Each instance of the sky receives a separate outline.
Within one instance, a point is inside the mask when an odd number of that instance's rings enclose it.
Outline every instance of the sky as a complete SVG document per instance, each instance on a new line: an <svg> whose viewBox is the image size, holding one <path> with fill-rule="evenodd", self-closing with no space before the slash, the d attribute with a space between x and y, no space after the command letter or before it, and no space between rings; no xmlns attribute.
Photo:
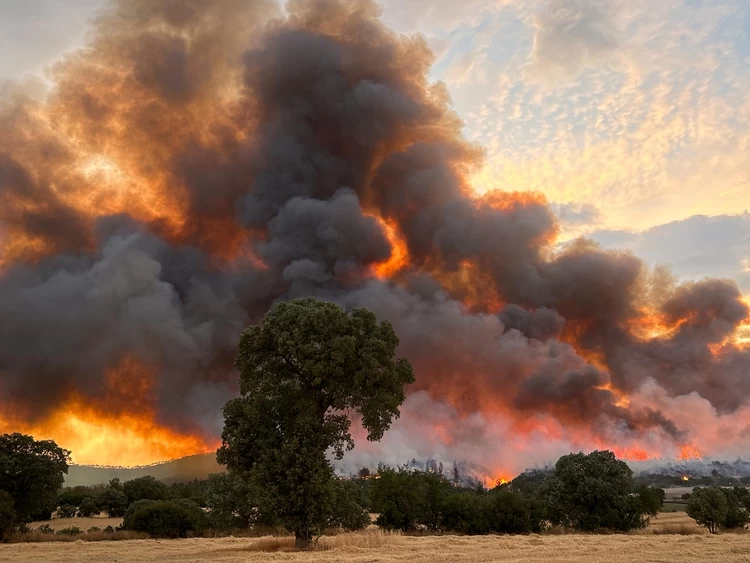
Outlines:
<svg viewBox="0 0 750 563"><path fill-rule="evenodd" d="M630 249L651 264L668 264L682 280L714 276L734 278L745 294L750 294L750 101L750 4L744 0L456 0L383 0L383 20L401 33L423 33L436 56L431 78L445 83L468 138L486 149L485 165L472 177L475 190L535 190L544 194L561 217L564 240L586 234L606 248ZM87 24L105 0L0 0L0 92L17 87L43 89L45 71L64 53L85 44Z"/></svg>

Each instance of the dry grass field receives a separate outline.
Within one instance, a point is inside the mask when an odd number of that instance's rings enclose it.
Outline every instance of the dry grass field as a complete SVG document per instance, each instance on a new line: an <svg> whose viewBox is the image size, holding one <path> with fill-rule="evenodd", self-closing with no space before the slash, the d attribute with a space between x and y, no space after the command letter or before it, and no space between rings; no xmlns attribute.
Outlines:
<svg viewBox="0 0 750 563"><path fill-rule="evenodd" d="M34 529L46 524L55 530L76 527L84 531L93 527L97 527L104 530L107 526L118 527L122 522L123 518L109 518L105 516L101 517L81 518L80 517L70 518L54 518L51 520L36 522L29 526Z"/></svg>
<svg viewBox="0 0 750 563"><path fill-rule="evenodd" d="M426 562L433 563L501 563L506 562L529 563L597 563L604 560L610 563L670 562L701 563L750 562L750 534L727 534L712 536L707 534L681 535L656 535L648 532L632 535L575 535L487 536L470 537L448 536L409 537L370 531L321 539L317 552L291 552L293 538L237 538L170 540L139 540L120 542L88 542L16 544L0 545L0 562L15 563L60 563L83 562L108 563L209 563L255 562L364 563Z"/></svg>

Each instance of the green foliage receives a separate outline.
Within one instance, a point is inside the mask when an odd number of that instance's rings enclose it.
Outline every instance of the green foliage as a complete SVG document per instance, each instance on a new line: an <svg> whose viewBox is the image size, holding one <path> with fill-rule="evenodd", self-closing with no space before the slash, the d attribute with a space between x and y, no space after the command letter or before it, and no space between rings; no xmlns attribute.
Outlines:
<svg viewBox="0 0 750 563"><path fill-rule="evenodd" d="M30 522L36 515L49 514L57 507L57 495L64 482L64 476L67 472L70 452L59 447L52 441L35 441L32 437L16 433L0 435L0 491L5 491L13 500L17 523L22 524Z"/></svg>
<svg viewBox="0 0 750 563"><path fill-rule="evenodd" d="M747 509L750 504L750 493L743 487L725 488L715 487L695 488L687 502L687 514L699 524L707 527L711 533L715 533L720 529L729 529L744 528L750 521L750 514Z"/></svg>
<svg viewBox="0 0 750 563"><path fill-rule="evenodd" d="M267 510L263 513L259 507L258 498L262 495L256 489L248 474L231 471L226 473L210 475L208 479L206 498L206 504L209 510L209 518L212 528L221 530L242 529L258 524L273 526L277 524L274 514Z"/></svg>
<svg viewBox="0 0 750 563"><path fill-rule="evenodd" d="M553 475L554 471L551 469L530 469L520 474L516 477L508 484L510 489L516 492L526 495L533 495L540 489L547 479Z"/></svg>
<svg viewBox="0 0 750 563"><path fill-rule="evenodd" d="M379 440L390 425L405 397L404 386L414 381L413 370L407 360L394 358L398 340L389 322L378 323L374 314L364 308L346 312L334 304L310 299L301 299L277 304L266 316L261 326L251 326L243 332L238 346L236 364L240 372L240 397L229 402L224 408L225 426L217 459L231 470L249 473L251 482L263 493L257 500L276 513L283 525L295 533L298 546L306 548L314 535L319 534L332 517L334 500L333 473L326 452L331 450L338 459L354 445L349 431L350 421L345 412L357 412L370 440Z"/></svg>
<svg viewBox="0 0 750 563"><path fill-rule="evenodd" d="M98 499L92 497L88 497L83 500L78 508L77 515L81 517L91 517L97 515L102 511Z"/></svg>
<svg viewBox="0 0 750 563"><path fill-rule="evenodd" d="M632 470L609 451L595 451L587 455L580 453L563 456L557 461L553 475L541 487L540 494L545 499L549 521L553 524L557 524L583 531L609 530L624 531L645 527L648 522L647 512L642 505L639 496L630 494L633 485Z"/></svg>
<svg viewBox="0 0 750 563"><path fill-rule="evenodd" d="M354 531L366 528L370 523L369 511L363 506L359 488L356 482L346 480L336 480L334 483L334 501L332 515L329 524L330 527L339 528L349 531Z"/></svg>
<svg viewBox="0 0 750 563"><path fill-rule="evenodd" d="M717 487L711 487L709 488L695 488L687 504L687 514L699 524L707 527L712 534L716 533L721 526L725 523L729 510L729 506L726 496L721 488Z"/></svg>
<svg viewBox="0 0 750 563"><path fill-rule="evenodd" d="M16 527L16 513L14 508L13 499L10 494L4 491L0 491L0 542L6 542L12 534Z"/></svg>
<svg viewBox="0 0 750 563"><path fill-rule="evenodd" d="M100 511L105 512L111 517L123 517L129 506L128 498L125 493L117 488L110 486L99 494L96 500Z"/></svg>
<svg viewBox="0 0 750 563"><path fill-rule="evenodd" d="M100 532L101 530L102 529L96 526L92 526L87 530L87 534L88 533Z"/></svg>
<svg viewBox="0 0 750 563"><path fill-rule="evenodd" d="M177 500L141 500L134 503L128 508L123 521L123 529L148 533L152 537L167 538L187 537L191 533L200 531L206 528L208 524L206 516L202 509L195 503L188 500L181 499Z"/></svg>
<svg viewBox="0 0 750 563"><path fill-rule="evenodd" d="M657 516L657 514L664 505L664 501L666 493L663 489L650 487L643 485L638 488L637 492L640 503L644 513L651 517Z"/></svg>
<svg viewBox="0 0 750 563"><path fill-rule="evenodd" d="M152 476L149 475L128 481L123 484L123 491L127 497L129 503L133 503L142 500L166 500L170 498L169 488L163 483Z"/></svg>
<svg viewBox="0 0 750 563"><path fill-rule="evenodd" d="M423 500L416 482L418 479L416 471L410 471L405 468L395 469L382 465L378 470L377 478L373 480L370 492L370 498L373 512L378 512L377 525L387 530L395 530L408 531L416 529L423 519Z"/></svg>
<svg viewBox="0 0 750 563"><path fill-rule="evenodd" d="M62 490L58 497L58 506L67 505L78 507L82 504L84 500L95 496L95 493L92 487L80 486L72 488L66 488Z"/></svg>
<svg viewBox="0 0 750 563"><path fill-rule="evenodd" d="M492 526L489 520L490 506L490 499L488 495L480 492L466 491L448 495L443 506L443 526L444 530L461 534L478 535L491 533Z"/></svg>

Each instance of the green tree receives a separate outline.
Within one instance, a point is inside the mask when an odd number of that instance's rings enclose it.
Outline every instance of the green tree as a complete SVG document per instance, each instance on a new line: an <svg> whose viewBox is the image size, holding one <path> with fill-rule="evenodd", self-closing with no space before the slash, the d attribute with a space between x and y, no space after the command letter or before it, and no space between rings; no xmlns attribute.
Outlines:
<svg viewBox="0 0 750 563"><path fill-rule="evenodd" d="M101 512L106 512L111 517L123 517L129 506L128 498L124 492L116 488L110 486L99 494L96 500L99 508Z"/></svg>
<svg viewBox="0 0 750 563"><path fill-rule="evenodd" d="M207 526L207 519L203 510L194 502L184 499L176 500L141 500L134 503L128 508L123 520L123 529L148 533L152 537L170 538L187 537L190 533L204 530Z"/></svg>
<svg viewBox="0 0 750 563"><path fill-rule="evenodd" d="M721 488L717 487L711 487L707 488L695 488L687 504L686 513L699 524L707 527L710 533L715 534L725 523L729 509L729 504L725 495Z"/></svg>
<svg viewBox="0 0 750 563"><path fill-rule="evenodd" d="M347 413L357 413L370 441L378 441L390 425L405 397L404 386L414 381L413 369L406 359L394 359L398 340L390 322L379 323L372 312L362 308L346 312L334 304L313 299L302 299L277 304L265 317L262 325L249 327L242 334L237 352L236 365L240 372L240 397L229 402L224 409L225 423L222 446L218 452L218 461L232 470L249 472L251 480L273 500L275 511L283 524L295 534L297 548L306 548L332 517L334 493L332 467L325 453L330 450L338 460L354 446Z"/></svg>
<svg viewBox="0 0 750 563"><path fill-rule="evenodd" d="M58 493L64 482L64 476L68 470L70 452L61 448L53 441L35 441L33 437L15 433L0 436L0 491L5 491L13 500L17 523L24 524L30 522L37 514L48 514L56 509Z"/></svg>
<svg viewBox="0 0 750 563"><path fill-rule="evenodd" d="M127 497L130 504L140 500L166 500L170 498L169 488L163 483L152 476L149 475L128 481L123 484L123 491Z"/></svg>
<svg viewBox="0 0 750 563"><path fill-rule="evenodd" d="M0 542L4 542L9 539L16 527L16 515L13 502L13 499L10 494L4 491L0 491Z"/></svg>
<svg viewBox="0 0 750 563"><path fill-rule="evenodd" d="M97 498L92 497L86 497L80 504L78 508L78 516L87 518L98 515L101 511L99 503Z"/></svg>
<svg viewBox="0 0 750 563"><path fill-rule="evenodd" d="M654 517L663 506L666 492L663 489L651 487L642 484L637 491L638 496L643 512L649 516Z"/></svg>
<svg viewBox="0 0 750 563"><path fill-rule="evenodd" d="M540 491L546 500L548 518L552 524L557 524L585 531L604 529L623 531L644 527L648 522L646 512L637 495L631 495L633 479L633 471L623 462L617 459L611 451L595 451L587 455L579 453L562 456L556 463L554 473L544 483Z"/></svg>
<svg viewBox="0 0 750 563"><path fill-rule="evenodd" d="M387 530L394 530L407 531L416 529L421 520L421 497L415 483L412 472L403 467L396 469L386 466L380 466L371 487L370 494L372 510L379 514L376 522L378 526Z"/></svg>

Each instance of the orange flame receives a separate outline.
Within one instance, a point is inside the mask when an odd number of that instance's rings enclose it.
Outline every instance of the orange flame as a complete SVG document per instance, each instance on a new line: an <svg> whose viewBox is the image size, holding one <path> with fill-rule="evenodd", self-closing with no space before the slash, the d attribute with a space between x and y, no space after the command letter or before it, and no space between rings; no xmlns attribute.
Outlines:
<svg viewBox="0 0 750 563"><path fill-rule="evenodd" d="M702 462L702 457L699 451L694 446L690 445L684 445L681 450L678 460L684 461L694 459L701 460Z"/></svg>
<svg viewBox="0 0 750 563"><path fill-rule="evenodd" d="M385 220L375 214L371 215L379 224L386 236L391 246L391 253L388 259L373 266L373 269L376 276L382 279L388 279L393 277L409 265L409 255L407 246L405 241L399 232L396 224Z"/></svg>
<svg viewBox="0 0 750 563"><path fill-rule="evenodd" d="M72 460L78 464L101 464L121 466L147 465L170 459L208 452L219 445L208 442L195 433L182 433L160 425L155 419L154 410L150 407L148 394L151 388L151 372L132 359L126 359L117 370L113 370L108 377L107 396L95 404L75 392L45 420L29 423L14 419L11 413L0 412L0 433L19 432L32 435L38 439L54 439L63 447L72 451Z"/></svg>

